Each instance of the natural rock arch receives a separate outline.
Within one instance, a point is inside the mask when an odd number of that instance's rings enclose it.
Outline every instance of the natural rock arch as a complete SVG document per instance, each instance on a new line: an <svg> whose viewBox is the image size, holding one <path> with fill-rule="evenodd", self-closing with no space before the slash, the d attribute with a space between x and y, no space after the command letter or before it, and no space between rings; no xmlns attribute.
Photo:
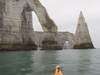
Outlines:
<svg viewBox="0 0 100 75"><path fill-rule="evenodd" d="M46 10L41 4L38 0L34 0L34 4L35 4L32 9L32 5L28 2L27 1L25 5L24 5L22 13L21 12L22 18L21 31L22 35L22 39L25 44L26 41L26 43L31 40L32 42L33 37L31 37L32 33L31 35L32 31L33 33L32 29L33 31L32 26L32 13L30 12L34 11L38 18L40 23L41 24L44 31L47 32L57 32L57 28L55 24L49 17L46 11ZM28 1L30 0L26 0ZM54 39L53 41L55 41Z"/></svg>
<svg viewBox="0 0 100 75"><path fill-rule="evenodd" d="M54 33L54 36L56 36L58 35L57 28L57 27L53 21L52 21L48 15L46 10L42 4L41 4L39 0L0 0L0 49L7 48L5 49L16 48L14 49L22 47L22 49L26 48L32 48L32 47L36 49L37 47L34 41L37 41L33 39L35 38L34 34L36 34L33 32L32 21L32 16L31 11L34 11L36 14L42 27L44 31L49 33L51 33L49 34ZM68 39L66 38L70 43L70 44L73 48L94 48L94 47L91 40L89 33L88 28L83 16L82 17L82 13L79 18L79 21L75 35L71 34L74 36L68 35L69 38ZM57 37L56 37L56 41L55 38L50 35L50 37L46 37L48 38L52 37L52 39L54 39L55 40L50 40L46 39L48 40L48 42L44 40L44 43L49 43L51 44L53 42L58 45L59 43L55 42L57 41ZM59 38L59 41L60 39L62 44L63 46L64 42L62 43L62 41L64 38L63 39ZM41 40L41 39L42 38L38 39ZM43 32L42 34L44 34ZM64 35L66 35L65 33ZM28 47L27 46L28 44ZM84 44L84 47L83 46Z"/></svg>
<svg viewBox="0 0 100 75"><path fill-rule="evenodd" d="M42 27L44 31L49 32L57 32L57 27L53 21L52 21L48 15L46 10L42 4L41 4L39 0L0 0L0 19L1 17L0 24L0 29L1 31L0 38L1 36L0 41L1 39L0 43L4 43L9 44L9 43L13 44L26 43L26 44L30 42L28 41L32 41L34 42L33 38L34 39L35 38L31 35L33 35L32 18L32 13L30 12L34 11L36 14Z"/></svg>
<svg viewBox="0 0 100 75"><path fill-rule="evenodd" d="M26 0L26 5L24 6L27 6L26 11L28 9L29 10L31 11L29 12L34 11L38 18L41 25L43 29L43 31L52 32L57 32L57 26L55 24L50 18L45 8L40 2L39 0ZM32 20L31 18L30 20ZM31 13L30 12L30 14L31 14Z"/></svg>

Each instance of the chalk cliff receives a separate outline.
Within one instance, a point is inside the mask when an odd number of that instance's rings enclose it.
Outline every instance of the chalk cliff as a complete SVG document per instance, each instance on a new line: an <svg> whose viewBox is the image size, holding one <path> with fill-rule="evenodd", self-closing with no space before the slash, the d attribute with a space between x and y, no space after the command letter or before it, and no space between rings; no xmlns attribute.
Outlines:
<svg viewBox="0 0 100 75"><path fill-rule="evenodd" d="M41 4L39 0L0 0L0 45L1 45L0 49L6 48L7 49L14 47L14 48L25 46L22 48L27 47L27 45L33 44L32 46L33 48L31 49L36 49L37 47L34 41L35 41L33 35L34 35L33 33L34 29L33 31L32 18L32 12L33 10L36 14L44 31L49 32L57 32L57 26L55 24L48 15L46 10L44 6Z"/></svg>
<svg viewBox="0 0 100 75"><path fill-rule="evenodd" d="M75 34L75 43L74 48L79 48L83 49L88 48L94 48L92 41L90 36L88 27L86 21L85 23L85 19L82 12L81 11L79 17L77 27Z"/></svg>
<svg viewBox="0 0 100 75"><path fill-rule="evenodd" d="M68 48L94 48L94 47L91 40L88 28L84 18L81 11L80 15L77 28L75 35L69 32L60 32L56 31L58 30L56 25L52 19L49 16L47 12L45 7L41 4L39 0L0 0L0 50L26 50L24 49L30 50L37 49L37 47L41 47L43 49L62 49L65 42L68 42ZM34 11L37 16L40 23L42 27L44 32L34 32L32 21L32 11ZM36 38L38 39L35 39Z"/></svg>

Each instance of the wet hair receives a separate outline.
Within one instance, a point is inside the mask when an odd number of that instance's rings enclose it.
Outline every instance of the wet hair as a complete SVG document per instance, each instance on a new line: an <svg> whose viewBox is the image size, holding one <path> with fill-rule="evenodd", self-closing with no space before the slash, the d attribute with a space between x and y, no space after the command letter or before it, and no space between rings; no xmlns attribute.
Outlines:
<svg viewBox="0 0 100 75"><path fill-rule="evenodd" d="M58 69L58 73L61 69L60 67L56 68Z"/></svg>

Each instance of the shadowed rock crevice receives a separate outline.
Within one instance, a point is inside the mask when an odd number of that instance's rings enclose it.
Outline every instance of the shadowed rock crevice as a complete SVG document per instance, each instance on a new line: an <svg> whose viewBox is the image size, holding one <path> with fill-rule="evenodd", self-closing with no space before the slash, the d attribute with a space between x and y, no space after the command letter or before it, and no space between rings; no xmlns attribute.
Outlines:
<svg viewBox="0 0 100 75"><path fill-rule="evenodd" d="M63 49L63 47L59 45L57 41L52 37L48 37L44 38L44 40L42 42L42 48L41 46L42 50L59 50Z"/></svg>

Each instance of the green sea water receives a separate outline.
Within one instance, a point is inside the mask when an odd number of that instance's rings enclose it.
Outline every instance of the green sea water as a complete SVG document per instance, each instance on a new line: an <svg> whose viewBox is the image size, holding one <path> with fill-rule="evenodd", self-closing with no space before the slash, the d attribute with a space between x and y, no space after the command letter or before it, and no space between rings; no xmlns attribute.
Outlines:
<svg viewBox="0 0 100 75"><path fill-rule="evenodd" d="M53 75L54 69L57 64L60 64L62 68L64 75L100 75L100 49L91 49L83 50L77 49L79 50L66 49L68 50L51 51L46 50L42 51L39 50L35 51L20 51L4 52L0 52L0 75Z"/></svg>

